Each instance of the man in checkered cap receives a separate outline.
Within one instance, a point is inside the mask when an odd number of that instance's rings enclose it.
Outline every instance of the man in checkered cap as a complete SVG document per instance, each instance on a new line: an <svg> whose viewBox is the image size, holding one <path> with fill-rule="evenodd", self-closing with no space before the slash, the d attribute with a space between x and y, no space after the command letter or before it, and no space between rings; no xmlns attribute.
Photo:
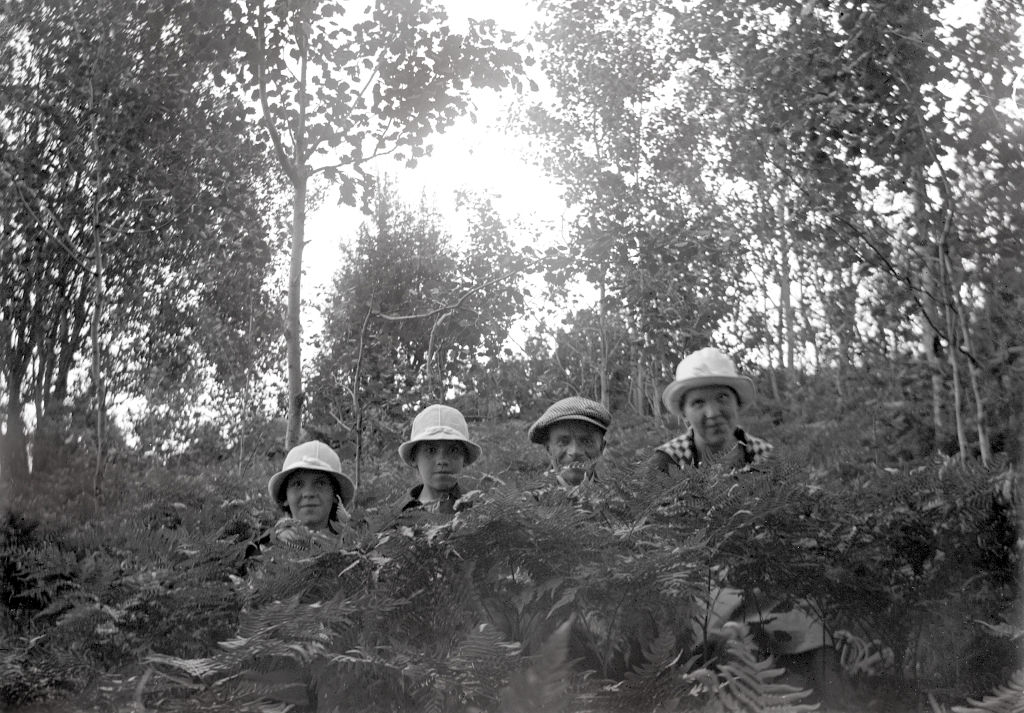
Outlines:
<svg viewBox="0 0 1024 713"><path fill-rule="evenodd" d="M605 435L611 423L611 414L602 404L582 397L569 397L553 403L531 426L528 432L529 441L545 446L550 460L550 471L558 483L565 487L574 487L594 478L597 464L605 447Z"/></svg>

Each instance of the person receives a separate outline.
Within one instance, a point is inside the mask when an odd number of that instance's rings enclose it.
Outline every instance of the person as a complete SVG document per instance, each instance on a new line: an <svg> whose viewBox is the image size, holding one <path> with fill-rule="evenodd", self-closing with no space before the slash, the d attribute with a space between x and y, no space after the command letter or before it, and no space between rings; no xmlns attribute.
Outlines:
<svg viewBox="0 0 1024 713"><path fill-rule="evenodd" d="M464 468L478 460L482 452L481 447L470 440L467 423L462 413L455 408L443 405L430 405L413 419L410 438L399 446L398 452L403 462L416 470L420 483L409 491L408 498L402 506L402 511L418 508L443 514L452 514L459 509L459 499L463 496L458 479Z"/></svg>
<svg viewBox="0 0 1024 713"><path fill-rule="evenodd" d="M357 484L342 470L340 458L327 444L315 440L297 445L288 452L282 470L272 475L268 482L268 493L284 516L276 522L270 535L269 544L277 542L298 546L328 547L340 542L355 498Z"/></svg>
<svg viewBox="0 0 1024 713"><path fill-rule="evenodd" d="M774 449L770 443L747 433L739 424L739 415L755 402L756 392L752 380L739 374L731 358L717 348L706 347L686 356L678 365L674 379L663 391L662 400L667 410L683 418L688 428L684 433L657 447L650 463L664 472L674 467L700 469L716 465L728 470L743 470L767 460ZM726 586L711 588L708 594L708 607L704 621L695 625L695 633L706 636L709 631L720 630L730 622L742 622L756 628L766 647L775 655L786 657L787 666L796 663L797 658L819 650L831 642L811 602L801 600L795 603L781 600L758 601L738 589Z"/></svg>
<svg viewBox="0 0 1024 713"><path fill-rule="evenodd" d="M611 414L602 404L582 397L568 397L555 402L529 427L528 434L529 441L545 446L549 459L548 473L562 487L574 487L595 478L597 465L606 445L605 437L611 422Z"/></svg>
<svg viewBox="0 0 1024 713"><path fill-rule="evenodd" d="M751 379L738 373L732 359L715 347L706 347L686 356L678 365L674 380L663 390L662 401L668 411L682 418L687 426L687 431L655 448L650 464L662 471L689 466L695 468L714 463L729 468L743 468L758 464L768 458L774 448L770 443L746 433L738 422L740 414L755 401L755 388Z"/></svg>

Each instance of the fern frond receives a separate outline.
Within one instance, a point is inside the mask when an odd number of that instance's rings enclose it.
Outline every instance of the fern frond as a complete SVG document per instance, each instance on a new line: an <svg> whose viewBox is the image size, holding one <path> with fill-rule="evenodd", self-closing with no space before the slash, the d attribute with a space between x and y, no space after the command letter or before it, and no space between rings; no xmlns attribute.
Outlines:
<svg viewBox="0 0 1024 713"><path fill-rule="evenodd" d="M761 713L765 711L776 713L801 713L818 710L818 704L799 703L812 692L774 681L784 673L784 668L774 668L771 658L760 662L755 657L752 639L745 627L731 626L727 630L731 635L725 646L726 656L712 678L705 670L688 674L687 678L709 693L709 700L705 710L715 713Z"/></svg>
<svg viewBox="0 0 1024 713"><path fill-rule="evenodd" d="M295 595L285 600L273 602L267 605L251 611L244 612L240 618L238 632L235 638L219 643L224 649L234 649L245 645L252 638L294 621L296 611L299 607L299 595Z"/></svg>
<svg viewBox="0 0 1024 713"><path fill-rule="evenodd" d="M224 661L215 657L194 659L189 659L157 653L150 653L142 662L159 666L164 666L185 673L194 679L202 680L224 671L226 667Z"/></svg>
<svg viewBox="0 0 1024 713"><path fill-rule="evenodd" d="M504 665L508 658L517 654L520 649L519 644L505 641L500 632L495 628L487 624L481 624L472 630L463 642L457 647L451 659L452 666L470 668L484 666Z"/></svg>
<svg viewBox="0 0 1024 713"><path fill-rule="evenodd" d="M1015 674L1007 685L997 687L991 694L986 696L979 702L968 698L969 706L953 706L952 713L1024 713L1024 668Z"/></svg>

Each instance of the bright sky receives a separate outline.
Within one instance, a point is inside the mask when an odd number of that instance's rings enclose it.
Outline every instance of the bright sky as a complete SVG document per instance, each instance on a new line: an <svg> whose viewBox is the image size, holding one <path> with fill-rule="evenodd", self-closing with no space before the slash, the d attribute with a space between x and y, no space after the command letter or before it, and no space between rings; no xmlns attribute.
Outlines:
<svg viewBox="0 0 1024 713"><path fill-rule="evenodd" d="M517 132L513 122L517 112L537 100L528 89L521 95L510 89L500 93L481 90L475 94L476 124L467 116L460 119L442 135L433 138L433 154L420 160L416 169L408 169L385 156L369 169L390 175L403 199L415 206L423 194L446 220L453 239L459 240L460 224L455 207L455 193L462 189L490 195L514 242L544 247L561 239L566 210L560 190L535 163L529 141ZM306 231L308 242L304 255L305 273L303 287L307 307L304 311L304 341L308 342L321 326L317 309L340 262L341 245L352 243L365 216L355 208L337 206L329 192L326 202L308 216ZM455 27L469 18L495 20L498 26L527 37L538 12L534 0L442 0ZM304 359L312 356L310 347L305 349Z"/></svg>

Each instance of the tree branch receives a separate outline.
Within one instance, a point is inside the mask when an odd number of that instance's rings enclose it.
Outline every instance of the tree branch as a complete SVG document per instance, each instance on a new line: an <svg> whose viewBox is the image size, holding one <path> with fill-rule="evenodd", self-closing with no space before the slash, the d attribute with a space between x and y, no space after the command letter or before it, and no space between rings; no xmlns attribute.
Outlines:
<svg viewBox="0 0 1024 713"><path fill-rule="evenodd" d="M48 237L66 252L83 271L90 275L94 275L92 266L86 262L82 254L49 227L38 213L34 209L25 196L19 183L11 176L11 185L15 187L18 197L26 210ZM41 209L46 212L55 223L60 224L55 215L44 205L40 205Z"/></svg>
<svg viewBox="0 0 1024 713"><path fill-rule="evenodd" d="M454 302L437 308L429 312L411 315L387 315L375 312L374 316L387 321L397 322L434 317L442 313L456 310L472 295L487 287L501 282L517 275L522 274L542 260L537 258L520 268L484 282L468 290Z"/></svg>

